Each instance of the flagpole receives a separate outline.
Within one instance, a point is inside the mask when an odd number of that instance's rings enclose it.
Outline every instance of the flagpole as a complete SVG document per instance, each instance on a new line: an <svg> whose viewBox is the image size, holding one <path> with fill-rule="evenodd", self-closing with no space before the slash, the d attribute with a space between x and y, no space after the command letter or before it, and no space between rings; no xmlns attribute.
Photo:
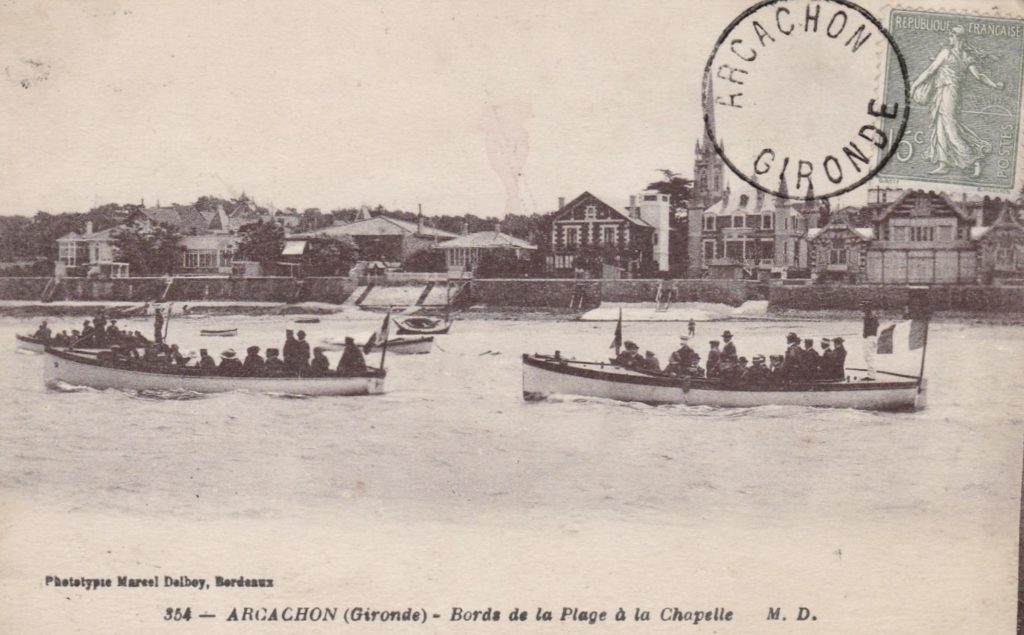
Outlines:
<svg viewBox="0 0 1024 635"><path fill-rule="evenodd" d="M381 331L384 341L381 348L382 352L380 362L380 369L384 371L384 364L387 348L387 344L389 339L388 334L390 323L391 308L389 306L385 319L384 325Z"/></svg>
<svg viewBox="0 0 1024 635"><path fill-rule="evenodd" d="M616 330L615 345L616 357L618 357L620 353L622 341L622 309L620 305L618 319Z"/></svg>
<svg viewBox="0 0 1024 635"><path fill-rule="evenodd" d="M924 319L925 323L925 329L922 350L920 367L918 381L918 386L920 387L923 380L923 376L925 367L925 362L928 340L928 333L930 325L930 315L926 315Z"/></svg>

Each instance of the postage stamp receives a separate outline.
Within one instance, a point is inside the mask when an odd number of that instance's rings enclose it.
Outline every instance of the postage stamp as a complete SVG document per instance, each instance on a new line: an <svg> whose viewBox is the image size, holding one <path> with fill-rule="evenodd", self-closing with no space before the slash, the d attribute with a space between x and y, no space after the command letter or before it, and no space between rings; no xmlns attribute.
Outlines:
<svg viewBox="0 0 1024 635"><path fill-rule="evenodd" d="M896 9L891 12L889 30L906 62L911 80L911 111L907 129L894 157L881 171L880 176L901 180L910 180L1008 190L1020 185L1020 137L1022 74L1024 70L1024 20L949 13ZM899 60L890 55L886 65L886 94L897 94L902 90Z"/></svg>

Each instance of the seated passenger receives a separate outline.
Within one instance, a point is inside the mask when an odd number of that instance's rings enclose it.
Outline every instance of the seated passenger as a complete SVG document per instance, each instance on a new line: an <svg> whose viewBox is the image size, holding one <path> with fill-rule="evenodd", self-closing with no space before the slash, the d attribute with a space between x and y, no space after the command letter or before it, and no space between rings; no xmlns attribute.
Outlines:
<svg viewBox="0 0 1024 635"><path fill-rule="evenodd" d="M803 375L805 379L812 380L822 377L819 373L821 362L820 356L814 348L814 340L807 337L804 341L804 348L802 352L801 350Z"/></svg>
<svg viewBox="0 0 1024 635"><path fill-rule="evenodd" d="M648 350L645 354L644 364L643 369L654 372L661 372L660 362L652 351Z"/></svg>
<svg viewBox="0 0 1024 635"><path fill-rule="evenodd" d="M680 338L680 347L670 355L669 362L666 368L666 372L678 376L683 376L688 375L692 366L699 363L700 357L688 344L690 337L683 334Z"/></svg>
<svg viewBox="0 0 1024 635"><path fill-rule="evenodd" d="M244 374L248 376L258 376L263 373L265 365L265 361L259 354L260 346L251 346L247 348L247 355L243 363Z"/></svg>
<svg viewBox="0 0 1024 635"><path fill-rule="evenodd" d="M215 360L209 355L207 349L204 348L199 351L200 356L197 365L198 368L205 370L211 370L216 369L217 365Z"/></svg>
<svg viewBox="0 0 1024 635"><path fill-rule="evenodd" d="M614 360L615 364L625 368L642 368L644 364L643 358L639 353L639 347L633 341L627 341L623 344L624 348ZM346 342L349 340L346 337Z"/></svg>
<svg viewBox="0 0 1024 635"><path fill-rule="evenodd" d="M338 374L342 376L350 376L362 374L367 370L362 350L356 346L352 337L345 337L345 347L339 362L337 369Z"/></svg>
<svg viewBox="0 0 1024 635"><path fill-rule="evenodd" d="M710 348L707 361L707 378L715 378L719 376L720 372L720 363L721 353L719 349L720 342L717 340L711 340L709 343Z"/></svg>
<svg viewBox="0 0 1024 635"><path fill-rule="evenodd" d="M242 374L242 362L236 358L236 352L230 348L221 353L221 360L218 369L221 374L234 376Z"/></svg>
<svg viewBox="0 0 1024 635"><path fill-rule="evenodd" d="M185 357L181 352L177 344L172 344L167 351L167 356L170 362L177 366L185 366L187 362Z"/></svg>
<svg viewBox="0 0 1024 635"><path fill-rule="evenodd" d="M324 354L324 349L321 347L315 347L313 350L313 357L310 365L310 369L312 374L321 376L330 374L330 362Z"/></svg>
<svg viewBox="0 0 1024 635"><path fill-rule="evenodd" d="M51 331L49 328L46 320L43 320L33 335L34 338L47 342L51 339Z"/></svg>
<svg viewBox="0 0 1024 635"><path fill-rule="evenodd" d="M753 357L753 364L744 372L743 382L756 385L767 383L771 380L771 372L765 364L765 359L764 355L758 354Z"/></svg>
<svg viewBox="0 0 1024 635"><path fill-rule="evenodd" d="M279 356L279 349L275 348L266 348L266 359L264 363L264 369L266 373L274 374L284 372L286 368L284 361Z"/></svg>
<svg viewBox="0 0 1024 635"><path fill-rule="evenodd" d="M770 361L770 365L769 369L773 376L780 377L782 372L783 361L784 359L782 355L770 355L769 359Z"/></svg>

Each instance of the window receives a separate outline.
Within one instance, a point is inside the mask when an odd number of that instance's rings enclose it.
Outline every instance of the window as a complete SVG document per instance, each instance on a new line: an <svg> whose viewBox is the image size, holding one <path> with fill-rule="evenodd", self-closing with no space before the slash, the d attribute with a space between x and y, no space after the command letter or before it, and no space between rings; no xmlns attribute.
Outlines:
<svg viewBox="0 0 1024 635"><path fill-rule="evenodd" d="M892 237L893 241L898 242L906 242L908 239L908 228L906 227L897 226L892 228Z"/></svg>
<svg viewBox="0 0 1024 635"><path fill-rule="evenodd" d="M576 247L578 243L578 228L574 227L567 227L566 230L566 238L565 242L567 247Z"/></svg>
<svg viewBox="0 0 1024 635"><path fill-rule="evenodd" d="M715 216L707 216L704 220L705 229L709 231L714 231L715 227Z"/></svg>
<svg viewBox="0 0 1024 635"><path fill-rule="evenodd" d="M772 229L773 225L773 215L764 215L762 218L762 227L765 229Z"/></svg>
<svg viewBox="0 0 1024 635"><path fill-rule="evenodd" d="M847 264L848 250L844 249L830 249L829 263L834 265L838 264L840 265Z"/></svg>
<svg viewBox="0 0 1024 635"><path fill-rule="evenodd" d="M714 259L715 245L714 241L704 241L704 256L705 260L710 260Z"/></svg>
<svg viewBox="0 0 1024 635"><path fill-rule="evenodd" d="M728 241L726 244L726 257L731 259L742 260L743 258L743 241Z"/></svg>
<svg viewBox="0 0 1024 635"><path fill-rule="evenodd" d="M996 263L1000 265L1007 265L1011 264L1012 260L1012 249L1003 247L1001 247L996 249Z"/></svg>
<svg viewBox="0 0 1024 635"><path fill-rule="evenodd" d="M747 228L760 229L760 225L761 217L757 215L749 215L745 217L745 225Z"/></svg>
<svg viewBox="0 0 1024 635"><path fill-rule="evenodd" d="M603 241L608 244L615 244L616 240L616 227L604 227L603 230Z"/></svg>
<svg viewBox="0 0 1024 635"><path fill-rule="evenodd" d="M728 216L723 216L721 217L717 217L716 228L718 230L731 227L732 217Z"/></svg>
<svg viewBox="0 0 1024 635"><path fill-rule="evenodd" d="M916 242L930 242L934 240L934 227L922 227L919 226L915 227L910 227L910 240Z"/></svg>
<svg viewBox="0 0 1024 635"><path fill-rule="evenodd" d="M953 240L953 226L943 226L939 228L939 240L945 242L949 242Z"/></svg>
<svg viewBox="0 0 1024 635"><path fill-rule="evenodd" d="M740 228L744 226L744 216L733 216L733 227Z"/></svg>
<svg viewBox="0 0 1024 635"><path fill-rule="evenodd" d="M588 205L585 209L584 217L588 220L592 220L596 219L597 215L597 209L595 205Z"/></svg>

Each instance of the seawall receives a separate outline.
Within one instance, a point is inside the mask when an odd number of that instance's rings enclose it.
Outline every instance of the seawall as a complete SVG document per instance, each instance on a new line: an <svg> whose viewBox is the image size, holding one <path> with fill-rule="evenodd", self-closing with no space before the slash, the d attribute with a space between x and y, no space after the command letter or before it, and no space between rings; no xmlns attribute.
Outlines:
<svg viewBox="0 0 1024 635"><path fill-rule="evenodd" d="M515 308L545 311L585 311L606 302L654 302L659 294L673 303L704 302L738 306L750 300L768 300L770 313L803 312L857 311L865 300L880 311L900 313L908 300L908 287L893 285L769 285L765 283L724 280L584 280L562 279L474 279L457 303L461 306L481 306L498 310ZM341 305L359 286L350 278L326 277L322 278L175 278L171 285L164 278L126 278L110 280L64 279L52 289L49 278L0 278L0 300L44 304L44 300L108 302L115 303L154 301L271 302L287 304L308 302ZM928 291L933 312L1024 316L1024 287L974 286L933 286ZM381 286L425 286L427 281L384 281Z"/></svg>

